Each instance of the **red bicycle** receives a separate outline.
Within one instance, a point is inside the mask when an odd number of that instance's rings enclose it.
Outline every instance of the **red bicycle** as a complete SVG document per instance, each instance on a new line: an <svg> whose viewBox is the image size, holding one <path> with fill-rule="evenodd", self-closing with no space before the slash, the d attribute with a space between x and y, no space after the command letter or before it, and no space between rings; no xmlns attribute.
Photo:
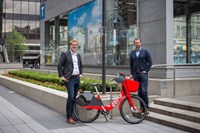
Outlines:
<svg viewBox="0 0 200 133"><path fill-rule="evenodd" d="M131 124L135 124L139 123L144 120L147 114L147 109L145 104L143 100L135 94L131 94L131 92L136 92L138 91L139 83L130 79L126 79L124 74L118 74L114 79L116 82L121 84L121 88L122 88L118 96L119 97L115 99L108 105L104 105L102 101L98 90L97 86L101 84L90 84L95 87L96 92L95 96L93 92L85 91L80 95L76 98L74 106L74 114L76 118L82 122L87 123L93 122L95 120L99 117L100 113L104 116L107 121L109 120L106 117L113 108L119 103L120 103L118 108L120 112L121 117L126 121ZM138 110L142 107L144 108L144 112L142 113L138 113Z"/></svg>

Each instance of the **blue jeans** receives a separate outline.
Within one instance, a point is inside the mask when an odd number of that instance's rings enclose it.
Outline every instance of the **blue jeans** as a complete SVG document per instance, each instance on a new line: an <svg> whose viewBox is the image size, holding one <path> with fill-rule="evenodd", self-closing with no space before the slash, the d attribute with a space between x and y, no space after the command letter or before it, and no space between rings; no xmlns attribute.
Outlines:
<svg viewBox="0 0 200 133"><path fill-rule="evenodd" d="M148 84L148 74L146 73L140 73L142 74L138 74L134 75L134 80L139 82L140 83L139 87L138 92L139 97L145 102L147 108L149 108L148 103L149 105L148 92L148 88L147 90Z"/></svg>
<svg viewBox="0 0 200 133"><path fill-rule="evenodd" d="M78 92L80 85L80 78L76 76L71 76L68 82L66 82L65 87L67 88L68 94L68 98L66 104L66 114L67 118L73 117L73 110L74 102Z"/></svg>

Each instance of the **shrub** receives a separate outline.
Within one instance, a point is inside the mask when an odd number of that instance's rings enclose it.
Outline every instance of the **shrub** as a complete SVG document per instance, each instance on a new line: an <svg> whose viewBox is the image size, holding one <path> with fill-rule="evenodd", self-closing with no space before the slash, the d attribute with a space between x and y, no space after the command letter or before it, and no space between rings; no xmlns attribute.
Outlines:
<svg viewBox="0 0 200 133"><path fill-rule="evenodd" d="M25 70L13 70L8 72L10 73L8 74L14 75L21 78L26 79L26 81L36 84L37 84L51 88L52 88L57 90L66 91L65 87L63 83L60 78L59 78L57 74L52 74L40 72ZM91 86L91 83L95 83L102 84L102 81L100 80L93 79L84 77L82 78L81 79L81 84L80 88L83 90L95 91L93 86ZM110 86L112 87L113 91L117 91L119 90L119 86L117 85L111 84L113 85L109 85L109 82L106 81L106 91L110 91ZM98 90L101 91L102 91L102 86L98 86Z"/></svg>

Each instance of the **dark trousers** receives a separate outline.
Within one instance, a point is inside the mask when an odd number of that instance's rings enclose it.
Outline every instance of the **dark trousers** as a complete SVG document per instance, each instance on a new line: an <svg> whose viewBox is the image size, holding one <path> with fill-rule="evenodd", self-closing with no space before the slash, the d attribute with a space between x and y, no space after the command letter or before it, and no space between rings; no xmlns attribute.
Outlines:
<svg viewBox="0 0 200 133"><path fill-rule="evenodd" d="M67 118L73 117L73 110L74 102L78 92L80 85L80 78L76 76L71 76L68 82L66 82L65 87L67 88L68 94L68 98L66 104L66 114Z"/></svg>
<svg viewBox="0 0 200 133"><path fill-rule="evenodd" d="M149 105L148 92L148 88L147 90L148 84L148 74L146 73L140 73L142 74L138 74L134 75L134 80L139 82L140 84L138 91L138 94L141 99L145 102L147 108L149 108L148 103Z"/></svg>

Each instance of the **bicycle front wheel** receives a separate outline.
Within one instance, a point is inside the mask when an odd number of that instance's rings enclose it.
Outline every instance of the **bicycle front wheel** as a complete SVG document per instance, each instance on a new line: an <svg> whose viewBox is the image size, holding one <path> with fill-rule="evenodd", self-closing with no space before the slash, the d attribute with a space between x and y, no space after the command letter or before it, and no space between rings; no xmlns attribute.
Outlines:
<svg viewBox="0 0 200 133"><path fill-rule="evenodd" d="M132 94L131 98L134 104L137 109L138 110L134 110L132 109L130 104L129 103L127 98L125 98L122 102L122 104L120 108L120 113L123 119L129 123L132 124L137 124L144 120L146 116L147 112L146 106L144 102L140 97L133 95ZM144 112L140 114L137 113L140 108L140 104L144 109Z"/></svg>
<svg viewBox="0 0 200 133"><path fill-rule="evenodd" d="M87 123L93 122L93 121L97 119L100 114L100 110L95 110L91 109L83 108L76 102L74 104L74 114L76 118L82 122Z"/></svg>

